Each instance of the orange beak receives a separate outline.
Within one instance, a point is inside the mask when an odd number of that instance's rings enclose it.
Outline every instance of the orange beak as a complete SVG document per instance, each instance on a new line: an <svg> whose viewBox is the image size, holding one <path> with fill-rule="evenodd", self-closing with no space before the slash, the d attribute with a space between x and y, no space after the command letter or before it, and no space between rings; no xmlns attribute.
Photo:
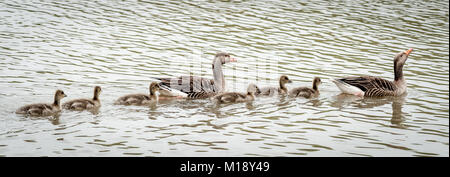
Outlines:
<svg viewBox="0 0 450 177"><path fill-rule="evenodd" d="M232 57L230 58L230 62L237 62L237 59Z"/></svg>
<svg viewBox="0 0 450 177"><path fill-rule="evenodd" d="M413 48L408 49L410 50L405 51L405 52L408 56L413 50Z"/></svg>

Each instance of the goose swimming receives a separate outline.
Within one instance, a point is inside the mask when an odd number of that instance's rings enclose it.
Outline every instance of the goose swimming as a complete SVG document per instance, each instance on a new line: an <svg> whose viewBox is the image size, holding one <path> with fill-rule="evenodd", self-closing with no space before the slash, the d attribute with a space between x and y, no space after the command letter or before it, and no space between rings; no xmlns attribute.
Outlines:
<svg viewBox="0 0 450 177"><path fill-rule="evenodd" d="M405 63L413 49L412 48L405 51L397 54L394 58L394 81L390 81L379 77L369 76L361 76L347 77L333 80L337 87L344 93L351 94L363 97L372 97L393 96L397 96L401 95L406 92L407 85L405 79L403 75L403 67Z"/></svg>
<svg viewBox="0 0 450 177"><path fill-rule="evenodd" d="M160 81L159 82L161 97L173 97L196 98L206 98L211 97L215 95L224 91L226 87L225 80L222 69L223 65L230 62L236 62L237 60L231 57L231 54L222 52L216 54L212 64L212 67L214 79L210 79L202 77L194 76L182 76L175 78L154 78Z"/></svg>

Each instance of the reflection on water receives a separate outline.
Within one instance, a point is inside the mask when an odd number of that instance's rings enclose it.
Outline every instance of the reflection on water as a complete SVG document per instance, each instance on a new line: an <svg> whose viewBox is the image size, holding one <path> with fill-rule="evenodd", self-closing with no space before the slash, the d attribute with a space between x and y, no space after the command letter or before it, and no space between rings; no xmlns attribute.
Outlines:
<svg viewBox="0 0 450 177"><path fill-rule="evenodd" d="M448 1L430 2L406 1L379 2L358 0L346 2L248 1L202 2L180 1L113 1L101 2L85 1L66 3L47 1L32 2L0 1L0 103L0 156L449 156L449 140L449 50ZM173 77L183 75L192 75L212 78L211 61L217 51L231 52L238 62L223 66L228 91L245 91L249 82L262 86L277 86L279 75L287 75L294 82L287 87L311 86L312 77L320 77L324 83L319 87L321 93L319 97L310 99L281 97L258 97L254 102L216 105L208 99L192 100L161 100L156 104L145 106L122 106L113 104L118 97L130 93L146 92L152 77ZM408 94L401 97L365 98L343 95L330 79L354 75L368 75L379 76L390 80L394 77L392 68L394 54L414 47L404 69L404 75L408 83ZM90 89L99 84L104 89L100 97L103 107L94 111L63 111L55 117L25 117L13 113L21 105L38 102L50 102L55 89L63 89L68 96L62 102L92 94Z"/></svg>
<svg viewBox="0 0 450 177"><path fill-rule="evenodd" d="M405 115L403 115L402 110L403 104L405 103L405 99L407 96L407 94L402 94L404 95L396 97L368 98L364 98L352 95L344 94L342 93L334 97L334 101L332 101L331 106L339 108L343 108L350 105L354 106L355 108L364 109L370 109L376 107L382 106L387 104L391 104L392 106L392 114L391 123L396 126L400 128L404 128L401 123L406 120L405 119Z"/></svg>

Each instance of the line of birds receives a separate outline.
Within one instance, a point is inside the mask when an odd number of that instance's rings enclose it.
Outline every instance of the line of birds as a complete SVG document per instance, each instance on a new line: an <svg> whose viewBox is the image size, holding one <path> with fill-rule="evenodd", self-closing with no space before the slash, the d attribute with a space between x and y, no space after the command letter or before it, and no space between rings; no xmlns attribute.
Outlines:
<svg viewBox="0 0 450 177"><path fill-rule="evenodd" d="M146 105L157 102L160 99L185 98L197 99L208 98L217 103L229 103L253 101L256 96L288 95L292 97L300 97L309 98L316 97L320 94L318 87L321 83L320 77L314 77L312 88L306 87L301 87L295 88L289 91L285 85L292 82L286 75L282 75L279 79L279 87L266 87L260 88L254 84L249 84L246 93L234 92L225 92L225 81L222 70L222 65L231 62L236 62L237 60L231 57L229 53L220 52L216 54L212 66L214 79L210 79L196 76L182 76L175 78L154 78L161 82L152 82L149 87L149 94L131 94L123 96L117 99L114 104L119 105ZM365 97L399 96L406 92L406 83L403 74L403 67L408 57L413 49L411 49L401 52L394 57L394 81L389 81L380 77L368 76L359 76L347 77L333 80L337 87L344 93ZM54 97L54 102L50 104L40 103L27 105L23 106L16 110L16 114L24 114L34 116L48 116L61 112L60 100L67 96L62 90L56 90ZM77 99L66 102L61 105L63 109L83 111L81 110L87 110L98 109L101 105L99 97L102 90L100 86L94 87L94 95L92 99Z"/></svg>

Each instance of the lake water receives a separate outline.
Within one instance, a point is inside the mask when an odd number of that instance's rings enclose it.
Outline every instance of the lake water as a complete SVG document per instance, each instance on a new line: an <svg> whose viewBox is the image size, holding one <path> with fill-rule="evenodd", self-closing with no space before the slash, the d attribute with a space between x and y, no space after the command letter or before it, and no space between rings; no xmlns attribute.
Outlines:
<svg viewBox="0 0 450 177"><path fill-rule="evenodd" d="M448 1L427 2L417 1L338 1L334 2L298 1L49 1L0 1L0 156L445 156L449 157L449 10ZM118 106L112 104L119 96L131 93L147 93L151 77L172 77L189 74L212 78L211 64L215 53L221 51L231 52L238 62L224 65L224 71L228 91L244 91L250 82L260 86L277 85L279 76L285 74L294 82L287 87L312 86L312 79L316 76L322 78L321 95L313 99L278 97L257 98L253 103L216 105L207 99L161 101L153 106ZM404 74L408 84L408 94L401 97L365 99L341 94L331 79L353 75L373 75L393 80L393 56L410 48L414 49L405 65ZM13 113L22 105L39 102L52 102L55 89L63 89L68 96L61 101L91 96L95 85L101 86L103 91L100 97L103 105L97 113L64 110L58 117L26 117Z"/></svg>

